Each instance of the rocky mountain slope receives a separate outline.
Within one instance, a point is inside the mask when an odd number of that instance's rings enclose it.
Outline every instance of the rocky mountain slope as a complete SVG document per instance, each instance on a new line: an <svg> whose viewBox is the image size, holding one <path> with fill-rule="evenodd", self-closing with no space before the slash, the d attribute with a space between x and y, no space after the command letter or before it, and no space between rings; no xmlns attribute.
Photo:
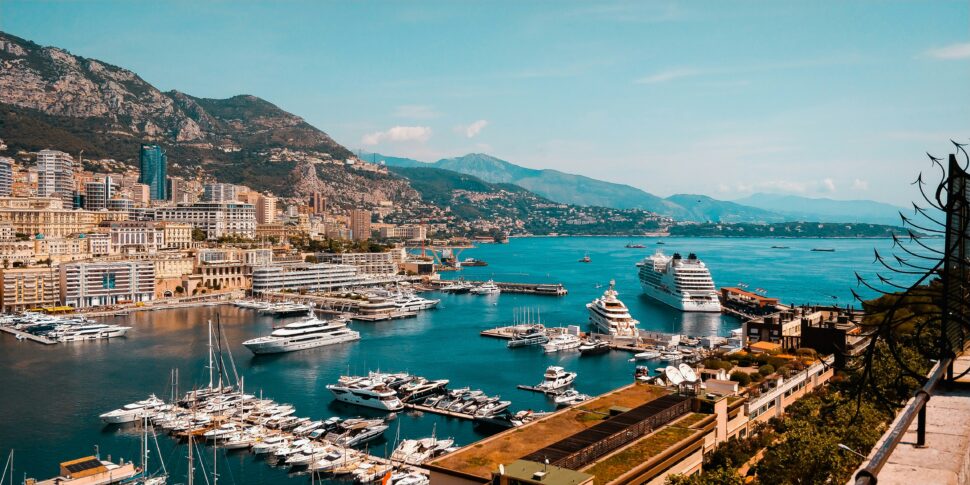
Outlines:
<svg viewBox="0 0 970 485"><path fill-rule="evenodd" d="M0 31L0 135L13 150L35 150L50 147L76 152L84 150L86 158L104 157L133 162L140 142L162 143L168 150L175 174L189 172L199 167L213 174L233 172L233 167L245 165L255 159L265 159L272 150L286 149L300 152L307 157L324 160L346 158L352 153L324 133L303 120L260 98L244 95L223 99L203 99L176 91L162 92L131 71L96 60L73 55L63 49L42 46ZM287 193L286 177L266 178L266 185L255 187ZM290 173L296 161L283 159L275 172Z"/></svg>

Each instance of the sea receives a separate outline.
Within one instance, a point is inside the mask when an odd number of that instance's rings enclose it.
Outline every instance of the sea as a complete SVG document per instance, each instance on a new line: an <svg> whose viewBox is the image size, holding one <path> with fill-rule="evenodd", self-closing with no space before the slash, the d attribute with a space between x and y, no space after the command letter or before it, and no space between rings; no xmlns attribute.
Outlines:
<svg viewBox="0 0 970 485"><path fill-rule="evenodd" d="M635 365L624 352L582 357L577 352L544 355L539 348L506 349L505 341L479 336L481 330L509 324L526 314L548 326L586 325L586 303L601 295L612 281L643 329L694 335L725 335L742 324L730 316L685 314L642 296L634 264L659 249L667 253L695 254L707 264L718 287L744 285L793 304L859 305L852 297L852 288L867 299L876 293L857 284L856 273L875 281L874 249L888 255L892 241L877 239L796 239L553 237L545 238L514 238L507 244L485 244L458 252L457 257L485 260L489 265L445 273L442 278L564 284L569 293L562 297L506 294L486 296L425 293L421 296L442 299L438 308L410 319L352 325L363 337L357 342L292 353L254 357L240 342L269 333L275 325L287 322L226 305L150 311L105 320L134 327L126 338L45 346L0 333L0 456L14 449L14 476L44 479L57 475L59 462L99 453L102 458L139 460L140 430L101 424L97 415L151 395L170 398L172 370L178 368L180 392L208 385L208 322L219 322L246 391L296 406L296 415L318 419L334 416L385 416L380 412L335 402L325 386L346 374L365 374L370 370L403 371L433 379L449 379L451 388L468 386L512 401L511 410L553 410L555 405L543 395L517 389L518 384L537 385L547 366L559 365L578 373L575 389L593 396L632 382ZM201 466L197 460L196 483L203 483L216 462L220 484L307 483L311 477L272 465L247 453L201 448ZM465 446L492 433L463 420L412 411L395 415L382 439L369 443L368 452L382 456L389 454L398 438L450 437ZM151 446L150 469L166 466L171 484L186 482L187 447L161 434ZM644 244L646 248L626 248L629 243ZM592 262L578 262L587 254Z"/></svg>

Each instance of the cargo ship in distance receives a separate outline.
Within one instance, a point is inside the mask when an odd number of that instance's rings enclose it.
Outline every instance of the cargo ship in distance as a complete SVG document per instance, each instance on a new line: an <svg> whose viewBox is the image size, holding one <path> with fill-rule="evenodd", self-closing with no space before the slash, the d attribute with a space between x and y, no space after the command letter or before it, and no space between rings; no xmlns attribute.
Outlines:
<svg viewBox="0 0 970 485"><path fill-rule="evenodd" d="M640 282L646 295L674 308L687 312L720 312L721 308L717 292L709 270L705 264L692 252L685 260L678 252L669 257L659 250L655 254L646 258L638 264Z"/></svg>

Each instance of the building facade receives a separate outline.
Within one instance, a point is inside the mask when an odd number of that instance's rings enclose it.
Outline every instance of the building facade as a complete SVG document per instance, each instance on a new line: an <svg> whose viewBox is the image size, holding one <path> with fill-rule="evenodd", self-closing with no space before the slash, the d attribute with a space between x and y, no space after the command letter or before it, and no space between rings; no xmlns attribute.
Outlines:
<svg viewBox="0 0 970 485"><path fill-rule="evenodd" d="M0 311L7 313L19 312L35 308L56 306L59 298L59 281L57 268L38 267L34 268L0 268Z"/></svg>
<svg viewBox="0 0 970 485"><path fill-rule="evenodd" d="M167 156L165 151L158 145L148 145L142 144L140 150L140 175L137 183L149 186L149 195L151 200L168 200L167 165Z"/></svg>
<svg viewBox="0 0 970 485"><path fill-rule="evenodd" d="M154 217L156 221L169 221L186 223L205 232L208 239L215 239L225 236L233 235L251 238L256 237L256 225L255 208L249 204L226 202L201 202L192 204L180 204L174 207L160 207L155 210Z"/></svg>
<svg viewBox="0 0 970 485"><path fill-rule="evenodd" d="M94 181L85 183L85 188L84 209L94 211L108 209L108 200L114 196L115 190L115 185L111 177L107 176L99 181Z"/></svg>
<svg viewBox="0 0 970 485"><path fill-rule="evenodd" d="M381 237L385 239L421 240L427 239L427 231L425 227L420 225L403 225L401 226L397 226L381 227L380 232Z"/></svg>
<svg viewBox="0 0 970 485"><path fill-rule="evenodd" d="M365 240L370 238L371 234L371 211L355 209L350 212L350 227L352 234L353 240Z"/></svg>
<svg viewBox="0 0 970 485"><path fill-rule="evenodd" d="M390 251L381 253L317 253L315 258L320 262L355 266L359 274L377 276L391 276L398 273L401 260L399 252Z"/></svg>
<svg viewBox="0 0 970 485"><path fill-rule="evenodd" d="M268 194L260 194L257 199L256 204L256 215L257 223L262 224L272 224L276 222L277 198Z"/></svg>
<svg viewBox="0 0 970 485"><path fill-rule="evenodd" d="M0 197L10 196L12 194L13 180L13 160L5 157L0 157Z"/></svg>
<svg viewBox="0 0 970 485"><path fill-rule="evenodd" d="M37 153L37 171L38 183L37 196L42 197L56 197L64 201L64 206L69 208L73 206L74 192L74 162L72 157L67 153L55 150L43 150Z"/></svg>
<svg viewBox="0 0 970 485"><path fill-rule="evenodd" d="M204 185L202 201L207 202L223 202L238 201L237 187L235 185L226 183L208 183Z"/></svg>
<svg viewBox="0 0 970 485"><path fill-rule="evenodd" d="M149 301L155 297L155 278L154 265L149 261L122 261L120 262L84 262L68 263L60 265L60 295L62 304L78 308L83 308Z"/></svg>
<svg viewBox="0 0 970 485"><path fill-rule="evenodd" d="M359 275L355 266L324 263L301 263L285 265L269 265L253 268L252 273L252 293L273 292L287 290L326 291L341 289L347 289L372 283L373 282Z"/></svg>
<svg viewBox="0 0 970 485"><path fill-rule="evenodd" d="M9 223L13 228L15 232L33 236L41 235L46 238L57 238L66 237L73 234L93 232L102 221L112 221L127 220L129 215L125 212L73 210L64 208L62 200L58 198L40 197L25 198L5 197L0 197L0 223Z"/></svg>

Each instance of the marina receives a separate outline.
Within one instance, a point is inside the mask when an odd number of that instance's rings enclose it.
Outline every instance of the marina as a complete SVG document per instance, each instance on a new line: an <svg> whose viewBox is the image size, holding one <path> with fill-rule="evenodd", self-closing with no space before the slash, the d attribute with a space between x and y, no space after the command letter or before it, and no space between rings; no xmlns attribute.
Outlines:
<svg viewBox="0 0 970 485"><path fill-rule="evenodd" d="M387 413L335 401L325 386L343 375L390 367L466 385L512 402L509 419L474 419L421 409L422 404L406 403L383 436L368 443L373 456L390 456L398 425L402 439L419 439L435 433L464 446L491 435L479 422L510 426L516 415L531 416L555 410L558 403L545 394L517 389L519 385L535 385L546 368L553 364L578 373L574 387L593 397L630 383L637 365L653 370L669 365L661 360L628 361L642 349L614 342L612 352L584 357L578 350L546 354L537 347L508 350L505 344L514 336L500 330L483 339L483 330L510 326L516 308L535 307L548 327L587 321L586 304L603 294L606 282L613 278L631 315L640 321L641 336L653 346L673 335L728 335L740 325L734 318L717 314L684 314L639 295L635 263L643 257L642 250L626 249L627 239L607 238L514 239L510 245L482 245L473 256L489 261L489 266L463 268L462 277L485 282L494 273L496 280L562 281L571 291L555 301L539 295L504 293L493 299L465 294L440 294L438 308L407 319L350 325L362 335L358 342L280 354L252 356L241 342L266 335L293 319L280 319L230 305L183 307L103 318L104 322L133 327L127 337L63 345L26 345L7 333L0 334L1 387L24 397L10 404L0 418L0 442L16 444L19 466L33 476L53 476L57 471L56 462L82 456L97 443L103 456L136 458L141 435L118 425L100 425L98 414L151 395L168 396L169 369L180 368L184 387L207 384L207 321L219 319L249 393L273 396L278 403L290 403L313 422L336 417L387 418ZM829 242L840 251L824 255L806 250L814 241L790 241L794 257L762 240L668 239L666 248L700 252L718 282L746 281L769 289L785 303L827 302L832 294L850 302L846 269L869 263L874 241L841 240ZM219 448L219 473L232 473L239 484L305 482L306 475L291 477L288 469L265 465L263 457ZM158 437L171 477L185 477L186 442ZM68 408L47 397L54 390L73 389L76 400ZM575 257L589 249L594 265L575 265ZM81 380L96 374L102 386L80 386ZM811 292L805 289L808 280L814 282ZM284 294L296 301L301 295ZM23 425L33 423L28 433Z"/></svg>

